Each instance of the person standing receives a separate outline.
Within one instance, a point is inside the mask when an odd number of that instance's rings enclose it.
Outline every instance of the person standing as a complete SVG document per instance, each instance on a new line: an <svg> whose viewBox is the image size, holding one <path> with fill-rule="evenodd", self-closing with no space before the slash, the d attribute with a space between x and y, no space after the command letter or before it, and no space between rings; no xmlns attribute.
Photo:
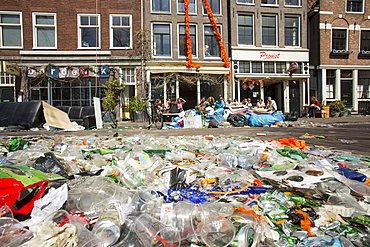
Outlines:
<svg viewBox="0 0 370 247"><path fill-rule="evenodd" d="M315 110L320 110L320 102L316 99L317 98L313 96L311 99L310 106L309 110L308 111L307 117L315 118Z"/></svg>
<svg viewBox="0 0 370 247"><path fill-rule="evenodd" d="M277 105L275 101L276 100L274 100L270 97L268 97L267 100L267 107L270 111L274 112L277 111Z"/></svg>
<svg viewBox="0 0 370 247"><path fill-rule="evenodd" d="M177 100L177 104L178 112L180 112L184 111L183 106L183 104L187 103L185 102L187 101L182 98L178 98Z"/></svg>

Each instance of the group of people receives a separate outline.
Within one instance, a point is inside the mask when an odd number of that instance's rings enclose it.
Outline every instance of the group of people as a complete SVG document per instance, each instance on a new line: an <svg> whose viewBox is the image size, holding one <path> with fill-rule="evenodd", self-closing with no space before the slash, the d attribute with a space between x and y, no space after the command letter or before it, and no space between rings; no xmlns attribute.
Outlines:
<svg viewBox="0 0 370 247"><path fill-rule="evenodd" d="M250 108L255 107L258 108L263 108L268 109L273 112L277 111L277 102L270 97L267 98L267 104L265 104L264 100L260 99L254 107L250 99L251 98L245 98L240 102L236 99L232 100L230 97L226 102L222 96L221 96L216 100L211 96L207 98L206 97L202 97L199 103L195 108L195 109L200 111L204 113L208 107L208 111L212 110L216 110L222 108L235 106L240 105ZM162 106L162 102L159 98L155 101L155 105L165 113L179 113L184 111L183 105L186 103L186 100L182 98L172 99L168 99ZM315 110L320 109L320 102L315 98L317 97L312 97L311 100L306 117L315 117Z"/></svg>
<svg viewBox="0 0 370 247"><path fill-rule="evenodd" d="M187 102L182 98L174 98L172 99L168 99L163 105L161 99L156 99L155 102L155 106L159 109L164 113L179 113L183 111L184 111L183 105Z"/></svg>
<svg viewBox="0 0 370 247"><path fill-rule="evenodd" d="M232 100L230 97L226 102L222 96L220 96L217 100L213 99L215 98L211 96L207 98L203 97L200 102L200 103L194 108L203 112L207 107L211 107L215 110L222 108L235 106L242 105L249 108L255 107L260 108L265 108L269 109L274 112L277 111L277 105L275 100L274 100L270 97L267 98L267 104L265 104L263 99L261 99L257 102L256 106L253 106L253 105L250 98L246 98L241 101L243 102L240 102L236 99Z"/></svg>

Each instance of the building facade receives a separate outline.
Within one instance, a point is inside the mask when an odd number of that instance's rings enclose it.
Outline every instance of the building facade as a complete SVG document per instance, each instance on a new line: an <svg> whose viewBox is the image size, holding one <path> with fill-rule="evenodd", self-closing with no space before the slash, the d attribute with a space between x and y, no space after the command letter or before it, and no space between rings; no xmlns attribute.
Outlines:
<svg viewBox="0 0 370 247"><path fill-rule="evenodd" d="M303 0L231 0L230 5L230 36L232 65L232 71L234 80L233 93L234 97L240 100L244 98L251 98L254 104L260 99L271 97L277 102L278 109L284 112L300 112L302 106L308 102L309 74L309 53L307 39L307 2Z"/></svg>
<svg viewBox="0 0 370 247"><path fill-rule="evenodd" d="M311 2L309 15L310 21L310 41L311 45L310 62L313 67L312 74L312 81L313 90L317 91L324 105L336 100L344 100L348 110L358 111L364 104L368 104L370 97L370 2L365 0L340 0L335 2L324 0Z"/></svg>
<svg viewBox="0 0 370 247"><path fill-rule="evenodd" d="M147 81L150 81L149 90L151 98L166 100L180 97L185 99L184 109L194 108L202 97L231 97L231 81L229 60L228 25L228 1L217 0L144 0L144 29L151 33L150 48L151 52L146 61L146 69Z"/></svg>
<svg viewBox="0 0 370 247"><path fill-rule="evenodd" d="M137 82L136 71L142 67L142 59L136 48L137 38L136 33L142 30L141 5L129 0L116 1L100 0L75 1L33 0L27 1L19 0L16 5L14 1L2 0L0 8L0 60L2 62L2 71L0 75L0 101L19 101L42 100L54 106L69 106L73 105L82 106L93 104L93 97L104 98L102 86L107 80L119 80L127 85L121 106L125 104L124 100L136 94L137 88ZM118 118L126 118L120 109Z"/></svg>

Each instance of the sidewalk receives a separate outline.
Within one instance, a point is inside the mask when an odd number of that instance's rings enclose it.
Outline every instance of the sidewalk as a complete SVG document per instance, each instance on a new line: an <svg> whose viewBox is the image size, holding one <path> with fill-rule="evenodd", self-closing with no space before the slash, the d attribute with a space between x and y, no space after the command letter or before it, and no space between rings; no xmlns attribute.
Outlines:
<svg viewBox="0 0 370 247"><path fill-rule="evenodd" d="M324 123L336 125L345 124L370 124L370 116L352 115L353 116L349 115L351 116L332 118L334 117L328 118L299 118L298 121L303 122ZM118 122L118 128L122 129L126 128L130 129L132 128L136 129L144 127L142 122L133 122L129 120L124 120L126 121L122 121ZM104 123L104 126L108 126L111 124L109 123ZM167 122L163 124L168 124L171 122Z"/></svg>

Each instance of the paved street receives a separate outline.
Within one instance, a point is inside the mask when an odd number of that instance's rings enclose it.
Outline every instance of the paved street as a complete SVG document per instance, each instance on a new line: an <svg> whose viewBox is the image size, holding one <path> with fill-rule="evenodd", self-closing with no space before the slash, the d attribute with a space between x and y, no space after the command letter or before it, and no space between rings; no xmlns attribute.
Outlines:
<svg viewBox="0 0 370 247"><path fill-rule="evenodd" d="M218 136L222 135L251 137L266 140L285 138L299 138L306 133L313 135L324 135L329 137L323 139L319 138L315 138L305 139L308 146L314 148L318 146L326 148L333 148L338 150L349 151L355 154L370 155L370 116L365 117L360 116L356 117L334 118L299 119L299 124L292 122L299 126L286 127L242 127L220 128L181 129L153 130L144 130L139 128L137 124L130 122L123 122L119 124L119 128L115 129L106 128L98 130L86 130L73 132L57 131L30 131L12 132L0 131L0 136L6 137L21 136L43 136L48 138L52 138L56 135L73 136L81 136L94 134L111 136L117 133L123 135L131 136L136 135L150 135L159 137L174 136L201 135L211 135ZM339 139L354 141L354 143L342 143ZM106 126L110 126L107 122Z"/></svg>

